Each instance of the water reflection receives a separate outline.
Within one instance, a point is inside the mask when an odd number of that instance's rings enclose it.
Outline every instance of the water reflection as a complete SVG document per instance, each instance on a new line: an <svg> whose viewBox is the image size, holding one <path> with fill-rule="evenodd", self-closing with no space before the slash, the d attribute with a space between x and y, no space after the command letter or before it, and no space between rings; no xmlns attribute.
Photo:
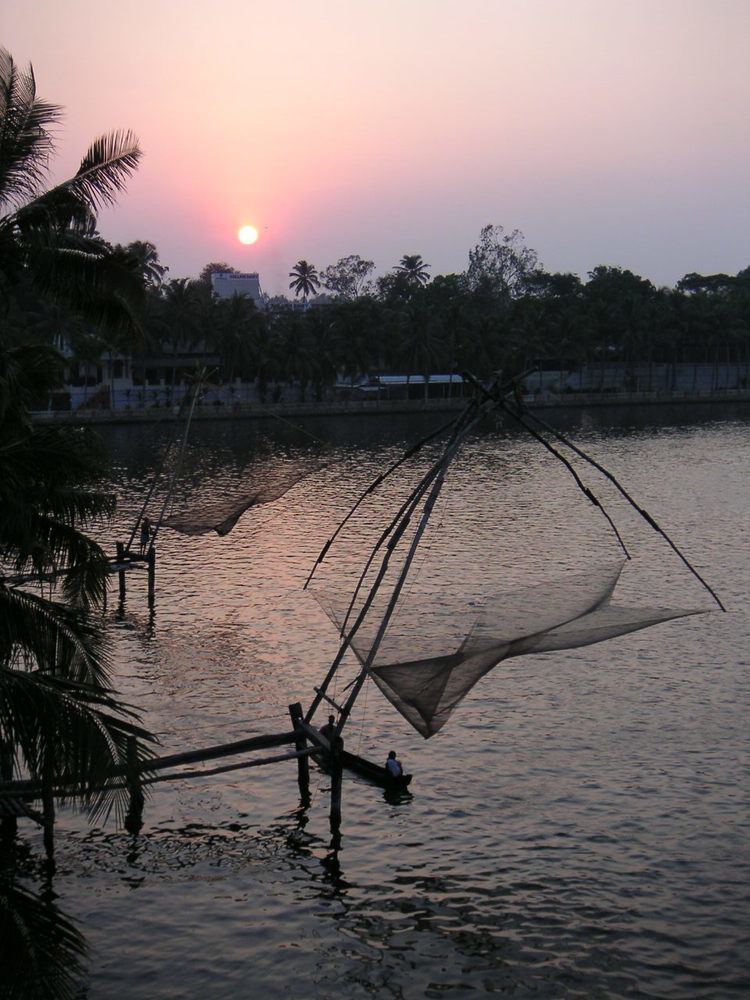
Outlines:
<svg viewBox="0 0 750 1000"><path fill-rule="evenodd" d="M17 870L21 859L9 857L7 851L0 861L0 996L9 1000L67 1000L81 995L79 991L86 969L86 942L75 923L57 905L51 878L45 878L38 891L30 889L27 878L22 879Z"/></svg>
<svg viewBox="0 0 750 1000"><path fill-rule="evenodd" d="M740 995L749 972L745 944L749 874L740 825L748 798L746 744L747 548L750 441L745 424L713 423L713 414L685 426L628 411L626 427L603 410L555 416L600 455L683 540L737 610L577 652L510 662L478 685L446 731L425 745L373 691L353 715L347 748L377 760L394 745L415 773L415 795L394 800L378 789L345 777L341 844L329 837L327 779L314 775L309 809L299 805L294 764L175 786L163 784L148 804L140 837L83 826L79 818L61 816L56 887L92 941L91 994L99 1000L248 995L248 983L268 997L315 995L344 998L465 995L710 997ZM338 646L323 613L299 589L312 561L346 505L401 446L427 430L412 421L317 422L317 432L337 449L338 465L246 517L228 538L160 536L156 615L149 618L144 581L134 574L120 619L111 608L117 655L117 683L129 701L141 705L168 752L239 738L288 724L288 703L307 699ZM603 535L587 508L539 452L503 427L472 439L452 478L416 587L428 590L459 580L473 599L536 572L560 571L600 555ZM184 499L208 483L237 486L254 453L257 424L197 427ZM634 568L634 597L691 603L682 578L635 524L627 525L646 561ZM120 456L121 535L138 508L140 480L155 456L147 443L131 447L127 428L114 428ZM360 564L354 547L342 554L344 573ZM283 448L299 446L287 428Z"/></svg>

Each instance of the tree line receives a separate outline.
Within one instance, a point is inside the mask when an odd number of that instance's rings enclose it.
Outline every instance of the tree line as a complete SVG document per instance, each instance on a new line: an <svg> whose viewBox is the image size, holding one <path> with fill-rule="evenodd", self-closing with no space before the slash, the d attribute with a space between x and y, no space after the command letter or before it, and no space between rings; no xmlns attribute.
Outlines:
<svg viewBox="0 0 750 1000"><path fill-rule="evenodd" d="M222 300L211 293L211 274L235 269L220 261L207 264L197 279L169 279L155 247L146 241L111 247L100 240L101 250L119 261L138 290L137 330L83 316L74 303L48 302L29 279L18 283L6 321L12 341L71 344L76 358L94 360L107 350L153 356L200 350L220 356L220 379L258 380L262 396L273 383L296 382L301 393L321 397L338 376L353 380L370 373L427 374L468 370L483 378L495 370L522 371L539 362L568 368L591 362L623 363L747 361L750 357L750 267L734 275L689 273L672 288L659 286L625 268L601 265L592 270L585 281L575 274L546 272L518 230L507 232L500 225L485 226L463 272L430 276L430 265L418 254L406 254L387 274L373 278L374 263L354 253L321 270L302 258L289 271L290 296L264 296L260 304L241 294Z"/></svg>

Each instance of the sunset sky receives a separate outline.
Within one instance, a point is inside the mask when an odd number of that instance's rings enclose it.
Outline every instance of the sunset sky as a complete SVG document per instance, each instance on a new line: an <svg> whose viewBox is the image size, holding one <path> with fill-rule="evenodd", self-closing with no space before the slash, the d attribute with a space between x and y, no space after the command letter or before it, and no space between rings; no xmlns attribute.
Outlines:
<svg viewBox="0 0 750 1000"><path fill-rule="evenodd" d="M92 137L119 126L135 130L145 153L142 165L116 209L102 213L99 228L110 241L151 240L174 277L194 275L211 259L259 272L265 291L285 291L293 262L303 257L320 268L353 251L373 260L381 274L406 253L421 253L436 274L465 270L469 251L486 222L521 229L547 269L585 273L599 263L628 267L660 284L672 284L688 271L733 273L750 262L750 0L320 0L316 2L243 0L1 0L0 41L20 64L34 63L39 95L67 107L53 177L73 172ZM258 227L259 242L243 247L235 235L242 223Z"/></svg>

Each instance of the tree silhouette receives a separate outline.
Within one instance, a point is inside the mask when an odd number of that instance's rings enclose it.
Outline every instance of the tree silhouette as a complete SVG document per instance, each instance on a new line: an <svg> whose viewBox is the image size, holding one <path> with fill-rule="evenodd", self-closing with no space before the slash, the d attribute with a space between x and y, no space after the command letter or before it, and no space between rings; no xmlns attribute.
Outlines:
<svg viewBox="0 0 750 1000"><path fill-rule="evenodd" d="M395 271L401 274L411 283L418 285L425 285L429 280L429 273L430 265L426 264L418 253L413 255L404 255L397 266L393 267Z"/></svg>
<svg viewBox="0 0 750 1000"><path fill-rule="evenodd" d="M309 296L315 294L320 286L320 279L316 268L305 260L301 258L293 267L288 276L293 279L289 284L289 288L294 290L296 296L302 295L305 305Z"/></svg>
<svg viewBox="0 0 750 1000"><path fill-rule="evenodd" d="M113 249L96 234L96 210L114 203L138 164L141 154L136 137L129 131L114 131L93 141L74 176L46 190L44 186L54 148L53 129L61 120L62 108L37 97L33 70L21 71L5 48L0 50L0 289L8 296L24 281L37 295L61 301L97 325L133 331L139 328L137 313L142 301L143 283L136 260L122 248Z"/></svg>

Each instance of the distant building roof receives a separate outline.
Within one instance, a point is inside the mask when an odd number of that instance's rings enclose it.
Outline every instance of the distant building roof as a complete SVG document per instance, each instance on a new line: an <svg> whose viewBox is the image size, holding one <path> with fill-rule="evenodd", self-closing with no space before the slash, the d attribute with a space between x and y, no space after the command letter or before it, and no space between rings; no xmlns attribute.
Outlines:
<svg viewBox="0 0 750 1000"><path fill-rule="evenodd" d="M245 273L223 272L212 272L211 277L212 289L219 298L226 299L235 294L244 294L257 303L261 300L261 292L258 272Z"/></svg>
<svg viewBox="0 0 750 1000"><path fill-rule="evenodd" d="M422 374L417 375L383 375L377 376L377 381L382 385L405 385L408 383L413 385L424 384L426 377ZM433 374L429 375L428 380L431 384L460 383L464 381L461 375L454 373L450 374Z"/></svg>

